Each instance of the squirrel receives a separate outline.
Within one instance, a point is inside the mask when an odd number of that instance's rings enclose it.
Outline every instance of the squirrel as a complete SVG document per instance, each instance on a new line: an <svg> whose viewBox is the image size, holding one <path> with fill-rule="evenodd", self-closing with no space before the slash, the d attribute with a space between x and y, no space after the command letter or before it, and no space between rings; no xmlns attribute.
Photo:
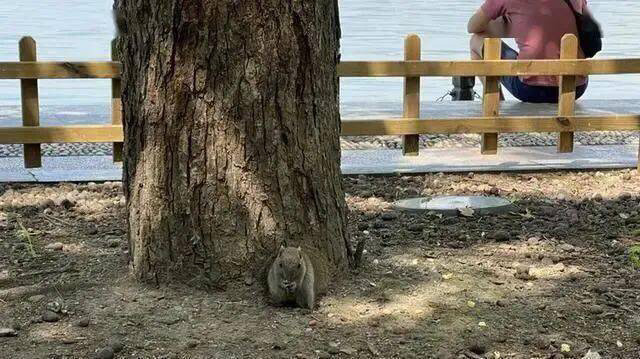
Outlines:
<svg viewBox="0 0 640 359"><path fill-rule="evenodd" d="M295 304L300 307L309 309L313 309L320 284L316 277L317 273L311 260L303 250L299 247L287 247L281 246L277 256L270 268L267 279L269 292L273 301L278 305L291 304Z"/></svg>

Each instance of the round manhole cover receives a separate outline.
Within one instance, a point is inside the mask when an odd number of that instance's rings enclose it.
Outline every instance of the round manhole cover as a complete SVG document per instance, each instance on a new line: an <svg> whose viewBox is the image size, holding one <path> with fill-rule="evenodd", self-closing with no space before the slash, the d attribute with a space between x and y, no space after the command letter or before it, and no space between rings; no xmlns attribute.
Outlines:
<svg viewBox="0 0 640 359"><path fill-rule="evenodd" d="M498 213L505 213L513 210L513 205L509 200L499 197L477 196L445 196L431 199L427 198L419 198L400 200L394 203L395 207L401 210L412 211L431 211L447 215L457 215L461 213L469 215L480 215ZM474 211L468 211L469 208Z"/></svg>

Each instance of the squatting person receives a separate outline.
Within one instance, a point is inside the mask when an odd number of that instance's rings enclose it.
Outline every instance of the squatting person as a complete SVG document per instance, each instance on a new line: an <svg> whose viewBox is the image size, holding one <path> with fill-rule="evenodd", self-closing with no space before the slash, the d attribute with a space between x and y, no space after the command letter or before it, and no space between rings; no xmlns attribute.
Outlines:
<svg viewBox="0 0 640 359"><path fill-rule="evenodd" d="M519 51L513 49L503 42L501 54L502 59L521 59L525 60L544 59L560 59L561 38L566 34L573 34L577 35L578 31L572 7L578 13L585 14L589 12L586 0L485 0L483 4L470 19L468 23L468 32L473 34L470 42L471 58L475 60L482 59L484 38L490 37L497 38L515 38ZM506 76L501 78L502 85L515 97L523 102L542 103L558 103L558 76ZM588 77L577 77L576 98L580 98L584 93L587 87ZM579 49L578 58L585 58L583 51Z"/></svg>

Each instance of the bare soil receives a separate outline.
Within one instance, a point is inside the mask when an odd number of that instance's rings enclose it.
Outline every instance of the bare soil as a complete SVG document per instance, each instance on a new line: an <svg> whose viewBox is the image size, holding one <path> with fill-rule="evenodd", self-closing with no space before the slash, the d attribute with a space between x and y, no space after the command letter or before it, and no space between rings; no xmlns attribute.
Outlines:
<svg viewBox="0 0 640 359"><path fill-rule="evenodd" d="M134 284L128 273L123 197L120 184L0 185L0 358L330 358L582 358L590 350L605 358L640 358L640 270L634 265L633 254L640 239L640 179L635 171L520 174L432 175L409 177L345 177L353 242L368 239L362 266L338 279L314 311L270 306L262 284L248 279L215 288L201 288L191 283L156 288ZM517 205L513 212L504 215L443 217L430 213L407 213L394 210L391 203L398 199L446 194L491 194L509 198Z"/></svg>

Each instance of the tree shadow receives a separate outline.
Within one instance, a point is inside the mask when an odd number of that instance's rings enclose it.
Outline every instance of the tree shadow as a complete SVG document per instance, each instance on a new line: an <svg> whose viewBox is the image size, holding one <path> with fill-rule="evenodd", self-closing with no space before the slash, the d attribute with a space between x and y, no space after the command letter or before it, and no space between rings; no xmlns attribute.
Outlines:
<svg viewBox="0 0 640 359"><path fill-rule="evenodd" d="M17 190L24 193L11 208L36 230L54 233L51 239L86 245L87 251L44 253L43 264L55 268L67 262L87 263L88 275L69 278L80 285L76 288L59 288L47 293L44 302L32 303L19 299L4 301L0 324L18 318L24 326L17 340L0 342L12 357L38 357L39 350L62 355L87 355L116 337L125 342L124 356L213 357L315 358L330 353L361 358L390 357L454 358L473 349L501 353L503 357L550 357L560 353L563 343L572 347L564 356L581 358L588 347L608 358L636 358L635 336L640 335L637 301L640 292L638 272L628 265L626 247L637 240L637 189L621 194L636 183L634 178L617 191L584 199L585 189L563 194L571 175L547 174L460 175L412 177L346 177L352 241L368 238L363 266L333 283L332 289L314 312L269 306L260 282L231 284L223 291L204 291L180 284L162 288L143 287L127 279L126 260L120 250L111 248L102 240L109 228L123 224L122 206L112 202L88 212L81 210L94 199L117 198L112 192L91 191L91 198L76 200L75 217L59 217L75 226L52 225L40 213L29 191L40 193L39 186L26 185ZM442 217L398 212L389 207L393 200L415 196L428 189L440 194L477 194L496 191L516 202L517 211L494 217ZM61 295L76 311L57 324L26 324L29 318L40 313L44 303ZM26 262L10 263L14 252L3 252L3 267L15 272L37 270ZM38 284L44 280L55 284L61 274L51 273L25 278L19 285ZM84 315L91 317L92 325L87 329L76 328L71 322ZM111 223L93 237L82 230L98 223ZM2 239L13 246L22 242L3 228ZM61 344L63 338L90 337L73 346ZM587 175L585 186L600 190L592 184L606 176ZM530 267L533 278L517 278L521 266ZM96 279L89 287L81 284L88 276ZM558 192L548 187L564 177L565 183L558 183ZM23 343L38 343L34 348ZM61 192L73 193L73 187Z"/></svg>

